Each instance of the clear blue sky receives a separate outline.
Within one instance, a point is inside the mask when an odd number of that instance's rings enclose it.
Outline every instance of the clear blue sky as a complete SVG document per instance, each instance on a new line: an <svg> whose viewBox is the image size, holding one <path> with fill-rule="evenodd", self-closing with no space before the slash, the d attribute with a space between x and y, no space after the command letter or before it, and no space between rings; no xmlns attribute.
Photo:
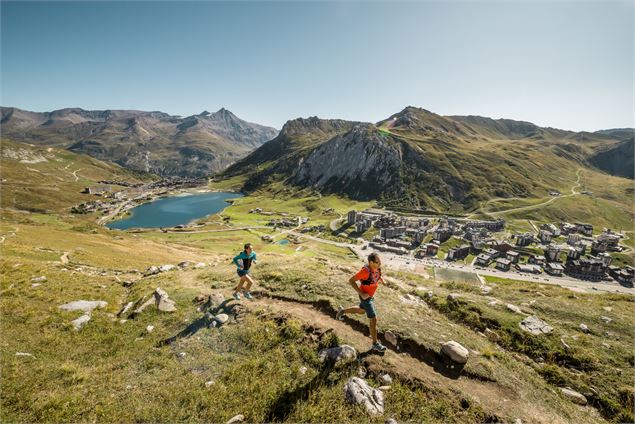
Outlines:
<svg viewBox="0 0 635 424"><path fill-rule="evenodd" d="M343 1L316 2L77 2L1 2L1 104L42 112L60 108L159 110L182 116L225 107L244 119L280 128L287 119L314 116L376 122L411 104L445 115L468 114L530 121L540 125L581 131L634 126L633 39L634 15L632 2L515 1L463 2L363 2Z"/></svg>

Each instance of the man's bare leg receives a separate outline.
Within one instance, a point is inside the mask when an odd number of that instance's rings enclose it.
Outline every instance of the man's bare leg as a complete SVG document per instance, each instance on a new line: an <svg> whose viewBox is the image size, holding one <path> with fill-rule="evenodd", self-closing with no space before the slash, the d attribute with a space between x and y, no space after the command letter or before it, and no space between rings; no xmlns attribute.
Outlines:
<svg viewBox="0 0 635 424"><path fill-rule="evenodd" d="M369 324L370 332L373 344L377 343L377 319L378 318L374 317L369 319Z"/></svg>
<svg viewBox="0 0 635 424"><path fill-rule="evenodd" d="M246 286L244 287L243 291L249 292L253 283L255 282L251 276L247 275L245 275Z"/></svg>
<svg viewBox="0 0 635 424"><path fill-rule="evenodd" d="M246 276L241 276L238 285L234 288L233 292L234 294L237 293L241 292L243 289L243 285L246 279Z"/></svg>

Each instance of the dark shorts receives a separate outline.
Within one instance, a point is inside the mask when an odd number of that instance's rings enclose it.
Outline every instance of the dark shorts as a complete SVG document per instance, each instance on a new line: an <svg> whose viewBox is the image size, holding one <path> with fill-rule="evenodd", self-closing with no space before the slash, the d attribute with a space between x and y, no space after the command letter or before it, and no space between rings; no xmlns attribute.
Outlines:
<svg viewBox="0 0 635 424"><path fill-rule="evenodd" d="M359 307L363 309L364 309L368 318L375 318L376 316L376 311L373 297L363 300L360 299L360 302Z"/></svg>
<svg viewBox="0 0 635 424"><path fill-rule="evenodd" d="M249 274L249 270L237 270L237 273L239 277L242 277L248 274Z"/></svg>

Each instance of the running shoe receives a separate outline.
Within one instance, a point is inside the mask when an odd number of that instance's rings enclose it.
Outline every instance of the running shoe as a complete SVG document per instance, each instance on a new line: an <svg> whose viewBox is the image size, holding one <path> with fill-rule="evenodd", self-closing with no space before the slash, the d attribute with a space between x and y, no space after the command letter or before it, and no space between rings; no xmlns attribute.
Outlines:
<svg viewBox="0 0 635 424"><path fill-rule="evenodd" d="M235 292L233 294L234 299L239 300L241 300L241 297L239 293Z"/></svg>
<svg viewBox="0 0 635 424"><path fill-rule="evenodd" d="M246 299L253 300L253 297L249 291L245 292L244 291L244 296Z"/></svg>
<svg viewBox="0 0 635 424"><path fill-rule="evenodd" d="M343 319L344 313L344 309L341 305L338 310L336 315L336 319L342 321Z"/></svg>
<svg viewBox="0 0 635 424"><path fill-rule="evenodd" d="M384 345L382 345L378 340L377 342L373 344L372 349L379 352L385 352L386 348Z"/></svg>

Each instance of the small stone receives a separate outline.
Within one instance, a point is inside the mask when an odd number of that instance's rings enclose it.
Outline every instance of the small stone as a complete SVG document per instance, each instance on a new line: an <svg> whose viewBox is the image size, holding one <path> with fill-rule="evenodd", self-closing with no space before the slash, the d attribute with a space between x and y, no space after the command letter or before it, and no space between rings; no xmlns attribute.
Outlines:
<svg viewBox="0 0 635 424"><path fill-rule="evenodd" d="M15 356L20 357L29 357L35 359L35 356L30 353L22 352L17 352L16 351Z"/></svg>
<svg viewBox="0 0 635 424"><path fill-rule="evenodd" d="M210 387L215 384L215 381L211 380L206 382L205 381L205 386L208 387Z"/></svg>
<svg viewBox="0 0 635 424"><path fill-rule="evenodd" d="M357 371L357 373L358 377L363 378L365 378L367 374L367 372L365 368L363 367L359 367Z"/></svg>
<svg viewBox="0 0 635 424"><path fill-rule="evenodd" d="M382 386L378 387L378 390L385 391L389 391L391 388L391 386L387 385Z"/></svg>
<svg viewBox="0 0 635 424"><path fill-rule="evenodd" d="M90 313L85 313L85 314L76 319L70 322L72 323L75 330L78 331L80 330L90 321L91 317Z"/></svg>
<svg viewBox="0 0 635 424"><path fill-rule="evenodd" d="M515 313L522 314L522 313L521 309L517 306L512 304L507 304L506 306L508 310L509 310Z"/></svg>
<svg viewBox="0 0 635 424"><path fill-rule="evenodd" d="M226 314L222 313L217 315L213 318L219 325L222 325L228 322L229 318L230 317Z"/></svg>
<svg viewBox="0 0 635 424"><path fill-rule="evenodd" d="M180 358L182 358L186 357L187 353L186 355L186 352L179 352L177 356Z"/></svg>
<svg viewBox="0 0 635 424"><path fill-rule="evenodd" d="M182 269L186 268L192 263L188 261L183 261L178 264L178 267Z"/></svg>
<svg viewBox="0 0 635 424"><path fill-rule="evenodd" d="M464 347L460 344L452 340L442 344L441 352L448 357L454 361L460 364L464 364L468 361L469 355L469 351Z"/></svg>
<svg viewBox="0 0 635 424"><path fill-rule="evenodd" d="M121 319L119 320L120 324L123 324L127 322L127 320L125 319Z"/></svg>
<svg viewBox="0 0 635 424"><path fill-rule="evenodd" d="M159 268L156 266L151 266L146 270L144 274L145 276L149 276L157 274L160 272Z"/></svg>
<svg viewBox="0 0 635 424"><path fill-rule="evenodd" d="M387 385L388 386L392 384L392 377L388 374L383 374L379 376L379 380L383 385Z"/></svg>
<svg viewBox="0 0 635 424"><path fill-rule="evenodd" d="M588 334L590 331L587 325L582 323L579 325L579 329L583 332Z"/></svg>
<svg viewBox="0 0 635 424"><path fill-rule="evenodd" d="M308 370L308 368L304 366L299 369L300 374L305 375Z"/></svg>
<svg viewBox="0 0 635 424"><path fill-rule="evenodd" d="M47 281L47 277L45 276L40 276L31 279L31 282L36 283L42 283Z"/></svg>
<svg viewBox="0 0 635 424"><path fill-rule="evenodd" d="M447 300L452 301L457 299L461 297L460 294L456 293L451 293L447 295Z"/></svg>
<svg viewBox="0 0 635 424"><path fill-rule="evenodd" d="M148 334L153 332L153 331L155 327L153 325L149 325L146 327L146 331Z"/></svg>
<svg viewBox="0 0 635 424"><path fill-rule="evenodd" d="M489 302L488 303L489 306L494 306L498 304L500 302L497 300L493 300Z"/></svg>
<svg viewBox="0 0 635 424"><path fill-rule="evenodd" d="M239 423L244 421L244 416L240 414L233 417L229 420L228 420L226 424L234 424Z"/></svg>
<svg viewBox="0 0 635 424"><path fill-rule="evenodd" d="M560 340L565 350L569 350L572 348L561 338Z"/></svg>
<svg viewBox="0 0 635 424"><path fill-rule="evenodd" d="M612 307L606 306L605 305L602 309L607 312L612 312Z"/></svg>
<svg viewBox="0 0 635 424"><path fill-rule="evenodd" d="M128 390L132 389L133 386L131 385L127 385L125 388Z"/></svg>
<svg viewBox="0 0 635 424"><path fill-rule="evenodd" d="M194 265L195 270L196 269L200 269L206 267L206 264L202 262L200 262Z"/></svg>
<svg viewBox="0 0 635 424"><path fill-rule="evenodd" d="M40 283L35 283L30 286L33 288L35 288L41 285Z"/></svg>
<svg viewBox="0 0 635 424"><path fill-rule="evenodd" d="M613 320L609 317L605 316L601 316L600 318L603 322L608 324L609 323Z"/></svg>

